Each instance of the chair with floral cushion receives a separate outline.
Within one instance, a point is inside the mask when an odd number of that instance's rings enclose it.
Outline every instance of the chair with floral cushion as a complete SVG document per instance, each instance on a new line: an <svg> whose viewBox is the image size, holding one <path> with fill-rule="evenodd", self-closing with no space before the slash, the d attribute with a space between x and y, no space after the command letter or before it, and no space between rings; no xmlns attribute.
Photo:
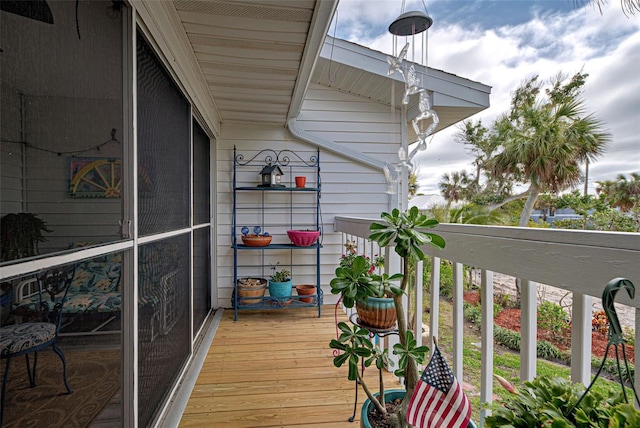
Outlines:
<svg viewBox="0 0 640 428"><path fill-rule="evenodd" d="M59 357L62 363L62 373L64 384L68 394L72 392L67 380L66 369L66 361L63 352L56 346L56 342L60 328L63 307L74 275L75 265L67 265L43 271L36 276L40 294L40 314L39 321L22 323L0 327L0 359L6 360L2 386L2 393L0 407L0 426L2 426L2 421L11 360L16 357L25 356L27 371L30 387L36 387L36 376L38 352L50 346ZM29 357L30 353L34 354L32 366Z"/></svg>

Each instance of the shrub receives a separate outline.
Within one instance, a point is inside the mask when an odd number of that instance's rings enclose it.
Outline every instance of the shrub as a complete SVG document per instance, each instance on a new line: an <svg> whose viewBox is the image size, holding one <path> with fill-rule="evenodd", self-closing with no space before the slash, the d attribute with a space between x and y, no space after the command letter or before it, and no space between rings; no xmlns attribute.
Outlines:
<svg viewBox="0 0 640 428"><path fill-rule="evenodd" d="M635 366L632 364L628 364L629 370L628 372L625 365L622 361L620 365L620 370L621 376L623 381L632 383L634 379L635 375ZM618 379L620 378L618 371L618 367L616 361L613 359L607 359L603 367L603 371L608 374ZM592 357L591 361L592 367L599 367L602 363L602 358Z"/></svg>
<svg viewBox="0 0 640 428"><path fill-rule="evenodd" d="M453 295L453 270L451 262L445 260L441 260L440 265L440 296L451 298ZM430 291L431 289L431 259L429 258L423 262L423 285L425 290ZM464 283L464 276L463 281Z"/></svg>
<svg viewBox="0 0 640 428"><path fill-rule="evenodd" d="M567 312L559 305L553 302L545 301L537 308L537 317L538 327L552 332L561 333L564 329L568 328L569 322L569 318Z"/></svg>
<svg viewBox="0 0 640 428"><path fill-rule="evenodd" d="M517 306L515 300L511 298L511 296L507 293L497 293L495 294L494 295L494 304L501 307L502 308L506 309L507 308L513 308Z"/></svg>
<svg viewBox="0 0 640 428"><path fill-rule="evenodd" d="M520 351L520 345L521 337L519 333L508 329L503 328L499 326L494 326L494 338L495 342L515 351Z"/></svg>
<svg viewBox="0 0 640 428"><path fill-rule="evenodd" d="M548 360L553 359L557 359L561 358L561 354L559 350L555 345L550 342L542 340L537 342L537 357L546 359Z"/></svg>
<svg viewBox="0 0 640 428"><path fill-rule="evenodd" d="M466 302L465 302L463 306L464 316L467 321L471 322L480 326L481 322L481 309L479 305L472 305Z"/></svg>
<svg viewBox="0 0 640 428"><path fill-rule="evenodd" d="M495 342L504 346L514 351L520 352L521 335L517 332L497 326L494 326L494 338ZM537 357L547 359L561 359L561 351L554 345L547 341L537 341Z"/></svg>
<svg viewBox="0 0 640 428"><path fill-rule="evenodd" d="M603 336L607 337L609 323L604 310L600 310L593 313L592 322L592 329Z"/></svg>
<svg viewBox="0 0 640 428"><path fill-rule="evenodd" d="M626 326L624 327L623 328L623 337L628 344L634 346L635 346L635 331L632 327Z"/></svg>

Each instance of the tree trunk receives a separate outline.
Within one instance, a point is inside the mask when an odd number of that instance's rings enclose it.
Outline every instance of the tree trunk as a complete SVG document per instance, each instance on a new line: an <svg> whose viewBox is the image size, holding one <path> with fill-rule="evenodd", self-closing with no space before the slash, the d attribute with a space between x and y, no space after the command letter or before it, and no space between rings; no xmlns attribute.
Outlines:
<svg viewBox="0 0 640 428"><path fill-rule="evenodd" d="M491 211L495 209L499 208L505 205L510 202L528 197L530 190L529 188L528 190L520 194L511 196L506 198L505 199L505 200L499 203L491 204L487 205L487 209Z"/></svg>
<svg viewBox="0 0 640 428"><path fill-rule="evenodd" d="M534 206L540 193L540 188L532 183L528 190L528 197L523 208L519 223L519 227L526 227L528 224Z"/></svg>
<svg viewBox="0 0 640 428"><path fill-rule="evenodd" d="M393 415L389 415L390 421L392 427L407 427L406 418L406 410L411 397L419 379L418 367L413 359L409 358L405 370L405 384L406 394L399 409ZM404 306L402 303L402 295L395 295L394 299L397 315L398 330L400 343L406 346L406 340L405 333L407 330L406 314ZM404 276L401 284L401 288L405 293L408 289L410 265L408 258L403 263L404 267L403 270Z"/></svg>

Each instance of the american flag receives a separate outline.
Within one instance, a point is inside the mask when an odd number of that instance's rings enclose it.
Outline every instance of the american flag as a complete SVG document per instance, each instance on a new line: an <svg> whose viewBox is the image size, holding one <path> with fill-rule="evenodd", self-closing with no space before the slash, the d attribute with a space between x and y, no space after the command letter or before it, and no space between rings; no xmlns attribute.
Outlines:
<svg viewBox="0 0 640 428"><path fill-rule="evenodd" d="M454 376L436 345L431 360L423 372L410 400L407 413L407 422L418 428L466 428L471 416L471 405L463 390L461 385Z"/></svg>

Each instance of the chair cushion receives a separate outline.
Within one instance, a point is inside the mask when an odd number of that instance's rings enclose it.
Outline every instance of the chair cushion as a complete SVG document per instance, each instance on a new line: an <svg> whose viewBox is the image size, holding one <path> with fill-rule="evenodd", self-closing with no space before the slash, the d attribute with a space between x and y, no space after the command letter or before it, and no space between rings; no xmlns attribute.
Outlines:
<svg viewBox="0 0 640 428"><path fill-rule="evenodd" d="M75 294L97 292L117 292L119 283L121 271L121 257L119 253L116 253L81 263L77 268L72 282L68 293Z"/></svg>
<svg viewBox="0 0 640 428"><path fill-rule="evenodd" d="M0 328L0 357L4 358L42 345L54 339L56 335L56 327L53 323L36 322L34 323L25 323L7 326Z"/></svg>
<svg viewBox="0 0 640 428"><path fill-rule="evenodd" d="M65 314L72 314L96 312L119 312L121 307L121 294L118 292L85 292L77 294L69 293L63 307L62 312ZM39 296L35 295L23 300L14 306L14 311L25 314L30 313L37 313L39 306ZM54 309L54 303L50 301L46 301L50 311Z"/></svg>

